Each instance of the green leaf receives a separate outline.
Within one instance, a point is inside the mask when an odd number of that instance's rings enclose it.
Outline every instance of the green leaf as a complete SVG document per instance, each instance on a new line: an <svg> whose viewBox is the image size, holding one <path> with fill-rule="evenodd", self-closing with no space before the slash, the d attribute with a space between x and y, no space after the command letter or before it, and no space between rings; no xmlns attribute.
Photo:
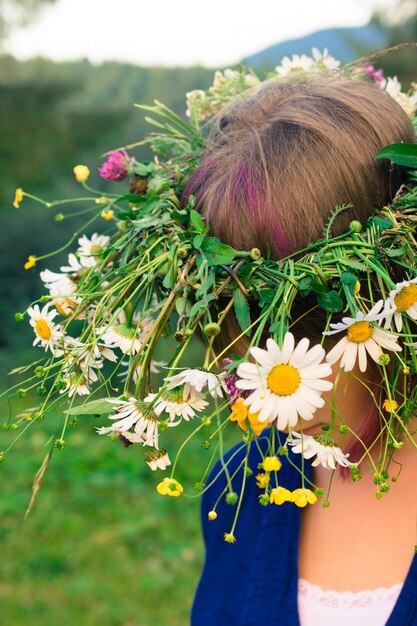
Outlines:
<svg viewBox="0 0 417 626"><path fill-rule="evenodd" d="M214 294L209 294L205 300L201 300L195 303L192 307L189 314L189 317L193 317L198 313L199 313L204 309L208 309L208 305L211 301L216 300L217 300L217 296Z"/></svg>
<svg viewBox="0 0 417 626"><path fill-rule="evenodd" d="M136 164L135 162L134 169L133 167L134 172L140 176L147 176L152 173L155 169L155 164L152 162L145 163L141 163L137 162Z"/></svg>
<svg viewBox="0 0 417 626"><path fill-rule="evenodd" d="M302 278L299 282L299 289L303 296L304 295L309 295L309 294L313 288L314 280L313 276L309 275Z"/></svg>
<svg viewBox="0 0 417 626"><path fill-rule="evenodd" d="M210 290L214 283L215 279L214 269L213 271L209 271L202 282L201 286L197 289L196 294L196 298L200 298L201 297Z"/></svg>
<svg viewBox="0 0 417 626"><path fill-rule="evenodd" d="M356 285L356 284L358 280L356 275L350 272L343 272L340 277L340 280L343 285L352 286Z"/></svg>
<svg viewBox="0 0 417 626"><path fill-rule="evenodd" d="M379 159L384 158L389 159L400 165L412 168L417 168L417 144L398 143L396 144L391 144L381 149L374 157Z"/></svg>
<svg viewBox="0 0 417 626"><path fill-rule="evenodd" d="M124 194L124 195L117 198L116 202L127 201L132 204L143 204L147 199L143 195L131 194Z"/></svg>
<svg viewBox="0 0 417 626"><path fill-rule="evenodd" d="M343 301L339 294L334 290L321 294L317 294L317 299L320 307L324 310L333 313L339 312L343 310Z"/></svg>
<svg viewBox="0 0 417 626"><path fill-rule="evenodd" d="M263 289L259 291L259 298L260 304L263 308L263 306L271 304L274 298L276 291L273 289Z"/></svg>
<svg viewBox="0 0 417 626"><path fill-rule="evenodd" d="M251 325L251 323L249 304L246 298L237 284L234 289L234 307L236 318L241 329L246 335L250 335L252 330L247 328Z"/></svg>
<svg viewBox="0 0 417 626"><path fill-rule="evenodd" d="M163 281L163 286L168 289L172 289L175 284L177 277L177 271L176 264L172 262L171 263L169 269Z"/></svg>
<svg viewBox="0 0 417 626"><path fill-rule="evenodd" d="M338 263L342 265L344 265L352 269L355 269L361 271L367 271L367 266L363 263L362 262L349 259L342 258L338 258Z"/></svg>
<svg viewBox="0 0 417 626"><path fill-rule="evenodd" d="M193 240L193 247L197 249L198 249L201 247L202 243L204 240L204 236L202 235L196 235Z"/></svg>
<svg viewBox="0 0 417 626"><path fill-rule="evenodd" d="M69 415L94 415L109 414L115 412L114 404L108 399L103 398L85 403L85 404L69 408L65 413Z"/></svg>
<svg viewBox="0 0 417 626"><path fill-rule="evenodd" d="M225 244L221 244L217 238L213 237L208 237L202 242L201 248L205 255L209 266L221 265L223 264L228 265L233 261L236 255L236 251L232 247Z"/></svg>
<svg viewBox="0 0 417 626"><path fill-rule="evenodd" d="M202 217L196 210L192 209L190 212L190 219L191 223L195 230L199 233L204 233L205 229L205 226L204 221Z"/></svg>
<svg viewBox="0 0 417 626"><path fill-rule="evenodd" d="M393 224L388 218L379 216L375 216L370 219L370 222L376 225L382 231L390 228L394 225Z"/></svg>
<svg viewBox="0 0 417 626"><path fill-rule="evenodd" d="M404 244L398 248L394 249L386 249L384 250L387 256L391 258L399 257L403 257L407 251L408 247L406 244Z"/></svg>

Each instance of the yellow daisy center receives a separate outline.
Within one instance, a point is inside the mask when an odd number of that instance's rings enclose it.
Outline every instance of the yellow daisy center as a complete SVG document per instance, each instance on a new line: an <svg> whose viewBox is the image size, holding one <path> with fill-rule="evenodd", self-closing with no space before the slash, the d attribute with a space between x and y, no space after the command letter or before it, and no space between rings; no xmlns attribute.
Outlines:
<svg viewBox="0 0 417 626"><path fill-rule="evenodd" d="M45 319L41 318L36 323L35 328L36 332L41 338L45 340L49 340L51 337L51 330L49 326L47 321Z"/></svg>
<svg viewBox="0 0 417 626"><path fill-rule="evenodd" d="M268 375L267 380L268 386L273 393L282 396L287 396L293 394L299 386L301 378L298 370L293 366L285 364L281 364L272 368Z"/></svg>
<svg viewBox="0 0 417 626"><path fill-rule="evenodd" d="M360 321L354 323L348 327L347 332L347 337L349 341L358 343L363 342L370 338L373 333L373 328L368 321Z"/></svg>
<svg viewBox="0 0 417 626"><path fill-rule="evenodd" d="M413 284L409 284L409 285L402 288L394 297L394 301L398 312L403 312L407 310L414 305L417 301L417 285Z"/></svg>
<svg viewBox="0 0 417 626"><path fill-rule="evenodd" d="M90 250L90 254L93 255L99 255L103 250L102 246L98 245L99 244L95 244L91 246Z"/></svg>

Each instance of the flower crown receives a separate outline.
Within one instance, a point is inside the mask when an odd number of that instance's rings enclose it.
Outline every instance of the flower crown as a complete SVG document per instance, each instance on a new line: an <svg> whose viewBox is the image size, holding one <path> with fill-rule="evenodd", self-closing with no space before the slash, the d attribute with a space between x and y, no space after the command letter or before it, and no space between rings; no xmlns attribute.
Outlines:
<svg viewBox="0 0 417 626"><path fill-rule="evenodd" d="M67 426L82 415L102 416L103 424L96 431L128 445L144 446L146 462L152 470L172 470L156 487L161 495L180 496L184 487L175 479L178 456L172 464L164 442L166 431L193 420L179 451L183 453L192 438L201 439L202 447L214 449L210 465L219 457L227 478L226 501L233 506L244 495L234 493L222 442L228 429L240 432L246 456L257 437L269 438L256 479L262 505L290 502L302 507L325 494L300 470L300 487L292 492L279 482L279 471L290 451L334 471L337 466L349 467L355 481L361 472L336 443L333 434L352 435L340 414L319 436L303 435L303 427L325 403L323 393L332 390L332 365L351 373L356 365L365 373L371 361L380 372L381 382L377 394L370 390L386 439L378 463L369 458L374 468L377 498L389 489L389 467L392 456L405 437L414 438L409 426L416 404L416 388L409 382L417 372L416 341L417 298L416 225L416 173L409 172L410 186L404 186L392 204L375 213L364 224L353 220L344 236L332 236L333 222L346 206L335 207L319 240L279 261L262 258L259 249L239 251L213 237L190 197L185 207L180 201L187 180L202 160L205 122L234 96L262 82L252 70L243 69L215 72L214 83L208 90L187 93L187 122L157 101L153 106L141 106L156 130L139 143L151 146L155 158L140 163L123 148L109 153L99 172L103 178L120 183L129 180L129 191L105 195L88 187L89 169L83 164L73 168L76 179L91 196L86 200L91 216L83 231L101 217L106 221L106 233L87 236L80 231L69 241L78 238L78 246L58 272L45 269L39 274L48 292L16 319L28 317L35 336L33 344L45 352L43 363L13 370L27 378L5 393L21 396L35 387L41 399L38 406L17 417L14 427L20 431L32 427L60 406L66 417L62 434L52 445L63 448ZM417 87L405 94L396 78L386 80L370 63L345 69L330 54L313 49L312 56L287 56L268 78L302 70L348 73L359 80L372 80L385 90L413 117L417 108ZM322 342L313 345L307 336L296 342L291 330L293 300L309 296L326 315ZM225 358L234 348L215 352L216 339L228 314L234 314L240 327L239 339L246 336L250 348L244 357ZM417 167L416 146L401 145L384 148L378 156L411 167ZM18 207L24 198L59 207L74 200L46 202L18 188L13 206ZM201 366L189 368L190 351L194 355L196 334L205 347ZM321 345L328 334L338 340L328 353ZM30 269L43 258L30 255L24 267ZM202 492L210 486L205 477L195 487ZM225 540L234 541L236 519ZM396 269L407 278L395 283ZM250 473L243 459L238 469ZM256 317L248 300L258 304ZM59 212L54 218L60 221L69 217ZM375 283L382 298L372 296ZM218 516L214 508L208 516L212 521Z"/></svg>

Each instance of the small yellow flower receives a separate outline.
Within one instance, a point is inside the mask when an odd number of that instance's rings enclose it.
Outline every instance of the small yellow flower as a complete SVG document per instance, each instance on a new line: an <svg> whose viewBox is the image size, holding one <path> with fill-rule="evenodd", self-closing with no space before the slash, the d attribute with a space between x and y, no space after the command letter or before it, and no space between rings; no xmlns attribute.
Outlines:
<svg viewBox="0 0 417 626"><path fill-rule="evenodd" d="M33 255L29 255L27 262L24 265L24 269L26 270L30 269L36 265L36 257Z"/></svg>
<svg viewBox="0 0 417 626"><path fill-rule="evenodd" d="M109 202L108 198L101 196L103 197L96 198L95 201L96 204L105 204Z"/></svg>
<svg viewBox="0 0 417 626"><path fill-rule="evenodd" d="M259 412L257 413L250 413L249 411L248 415L248 419L252 429L256 436L260 435L264 429L268 427L268 423L266 421L262 422L258 421Z"/></svg>
<svg viewBox="0 0 417 626"><path fill-rule="evenodd" d="M275 471L279 471L281 469L282 465L281 461L279 460L277 456L272 456L268 457L265 457L262 464L263 469L267 472Z"/></svg>
<svg viewBox="0 0 417 626"><path fill-rule="evenodd" d="M271 490L270 497L270 503L273 503L277 505L281 505L285 502L293 502L293 495L290 490L283 487L276 487Z"/></svg>
<svg viewBox="0 0 417 626"><path fill-rule="evenodd" d="M292 493L292 501L299 507L305 507L308 503L313 504L317 501L317 497L314 492L307 488L301 488L295 489Z"/></svg>
<svg viewBox="0 0 417 626"><path fill-rule="evenodd" d="M159 494L177 497L183 492L183 488L181 484L175 479L166 477L157 485L156 489Z"/></svg>
<svg viewBox="0 0 417 626"><path fill-rule="evenodd" d="M113 219L114 215L114 211L110 209L106 210L102 210L101 213L101 217L107 221Z"/></svg>
<svg viewBox="0 0 417 626"><path fill-rule="evenodd" d="M359 293L361 288L361 283L358 281L354 284L353 291L355 295Z"/></svg>
<svg viewBox="0 0 417 626"><path fill-rule="evenodd" d="M217 518L217 514L216 511L212 510L208 512L208 519L211 521L215 520Z"/></svg>
<svg viewBox="0 0 417 626"><path fill-rule="evenodd" d="M224 533L224 541L228 543L235 543L236 541L236 539L233 533Z"/></svg>
<svg viewBox="0 0 417 626"><path fill-rule="evenodd" d="M246 418L248 414L248 409L244 402L243 398L238 398L235 403L231 407L233 413L229 416L230 421L237 421L238 425L243 431L247 430L246 422Z"/></svg>
<svg viewBox="0 0 417 626"><path fill-rule="evenodd" d="M397 410L399 406L397 402L395 400L391 400L387 399L383 402L383 409L388 412L391 413Z"/></svg>
<svg viewBox="0 0 417 626"><path fill-rule="evenodd" d="M15 192L15 196L14 200L13 205L15 208L19 208L21 201L22 203L23 197L23 191L21 188L17 188Z"/></svg>
<svg viewBox="0 0 417 626"><path fill-rule="evenodd" d="M86 181L89 177L90 173L90 171L88 167L84 165L78 165L73 168L73 170L74 174L77 181L81 183Z"/></svg>
<svg viewBox="0 0 417 626"><path fill-rule="evenodd" d="M265 488L270 481L270 477L269 473L265 472L267 473L260 473L256 475L256 482L257 486L261 489Z"/></svg>
<svg viewBox="0 0 417 626"><path fill-rule="evenodd" d="M403 372L405 375L409 375L410 373L410 368L408 366L404 366L403 368Z"/></svg>

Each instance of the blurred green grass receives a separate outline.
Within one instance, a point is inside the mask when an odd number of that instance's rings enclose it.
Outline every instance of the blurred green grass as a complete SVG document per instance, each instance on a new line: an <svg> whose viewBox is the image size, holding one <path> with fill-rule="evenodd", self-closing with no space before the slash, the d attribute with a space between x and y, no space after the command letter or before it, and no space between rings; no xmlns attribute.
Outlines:
<svg viewBox="0 0 417 626"><path fill-rule="evenodd" d="M47 423L31 425L26 437L22 437L0 466L2 489L0 583L1 623L10 626L58 624L64 626L152 626L156 623L169 626L184 626L189 623L189 614L204 555L200 526L200 497L166 498L155 493L155 486L166 474L160 471L153 473L143 461L143 451L137 445L125 449L120 443L95 435L94 426L104 423L103 419L81 418L77 427L66 434L67 445L62 451L55 450L34 508L25 522L23 518L30 497L33 478L49 448L45 445L57 422L50 417ZM194 483L200 480L213 451L201 448L202 435L197 435L190 443L186 457L180 462L176 476L184 485L185 493L196 495ZM168 432L171 459L180 443L196 424L192 421ZM2 431L0 449L4 449L17 432ZM7 405L0 406L3 420L7 415Z"/></svg>

